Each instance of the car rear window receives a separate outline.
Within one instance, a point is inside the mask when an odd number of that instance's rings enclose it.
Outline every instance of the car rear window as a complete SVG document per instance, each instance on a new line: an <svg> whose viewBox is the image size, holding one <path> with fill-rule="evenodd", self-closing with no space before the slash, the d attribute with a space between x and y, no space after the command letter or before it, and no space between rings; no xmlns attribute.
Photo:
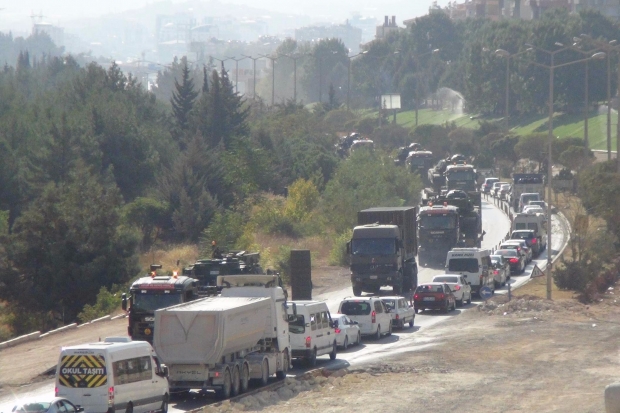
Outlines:
<svg viewBox="0 0 620 413"><path fill-rule="evenodd" d="M434 277L433 280L435 282L458 283L458 277L454 276L440 276L438 277Z"/></svg>
<svg viewBox="0 0 620 413"><path fill-rule="evenodd" d="M478 272L479 267L477 258L457 258L455 259L450 259L448 266L449 271L455 271Z"/></svg>
<svg viewBox="0 0 620 413"><path fill-rule="evenodd" d="M518 252L516 250L512 249L503 249L495 252L496 255L501 255L505 257L514 257L518 256Z"/></svg>
<svg viewBox="0 0 620 413"><path fill-rule="evenodd" d="M369 315L371 311L371 307L369 302L357 301L345 301L341 306L340 312L349 316L365 315Z"/></svg>
<svg viewBox="0 0 620 413"><path fill-rule="evenodd" d="M443 292L443 287L440 285L421 285L417 287L416 292L420 293L421 292Z"/></svg>
<svg viewBox="0 0 620 413"><path fill-rule="evenodd" d="M289 329L290 333L299 334L303 334L305 331L305 320L303 315L296 315L294 320L289 322Z"/></svg>
<svg viewBox="0 0 620 413"><path fill-rule="evenodd" d="M514 232L511 238L516 239L525 239L534 238L534 234L530 232Z"/></svg>

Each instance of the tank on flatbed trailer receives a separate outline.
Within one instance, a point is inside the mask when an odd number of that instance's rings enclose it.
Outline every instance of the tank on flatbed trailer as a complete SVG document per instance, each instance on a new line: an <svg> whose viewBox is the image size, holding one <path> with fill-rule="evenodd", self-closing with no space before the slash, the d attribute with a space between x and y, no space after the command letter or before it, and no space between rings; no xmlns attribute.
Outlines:
<svg viewBox="0 0 620 413"><path fill-rule="evenodd" d="M352 239L347 245L347 251L350 257L351 279L354 295L358 296L364 291L376 293L383 286L391 286L396 294L413 289L417 287L417 241L415 227L417 207L377 207L364 210L358 212L358 226L354 227Z"/></svg>
<svg viewBox="0 0 620 413"><path fill-rule="evenodd" d="M248 379L258 379L265 385L269 376L274 373L280 378L285 377L290 365L290 350L286 298L286 292L282 289L279 277L270 275L234 275L218 277L218 285L223 288L220 296L209 297L155 311L155 327L154 348L161 359L169 368L169 379L171 392L180 392L192 389L207 390L216 390L221 397L226 398L248 389Z"/></svg>

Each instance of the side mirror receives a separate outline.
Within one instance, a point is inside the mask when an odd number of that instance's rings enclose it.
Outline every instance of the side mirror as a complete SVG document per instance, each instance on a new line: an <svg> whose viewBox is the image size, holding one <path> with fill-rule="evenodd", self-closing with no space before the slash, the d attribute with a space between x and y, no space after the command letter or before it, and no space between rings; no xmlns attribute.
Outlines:
<svg viewBox="0 0 620 413"><path fill-rule="evenodd" d="M359 322L357 321L352 321L352 325L359 325Z"/></svg>
<svg viewBox="0 0 620 413"><path fill-rule="evenodd" d="M161 377L168 377L169 373L168 367L166 365L156 366L156 374Z"/></svg>
<svg viewBox="0 0 620 413"><path fill-rule="evenodd" d="M76 411L77 413L84 412L84 408L80 406L74 406L76 407Z"/></svg>
<svg viewBox="0 0 620 413"><path fill-rule="evenodd" d="M123 293L121 297L122 297L122 309L125 311L127 311L127 297L125 293Z"/></svg>

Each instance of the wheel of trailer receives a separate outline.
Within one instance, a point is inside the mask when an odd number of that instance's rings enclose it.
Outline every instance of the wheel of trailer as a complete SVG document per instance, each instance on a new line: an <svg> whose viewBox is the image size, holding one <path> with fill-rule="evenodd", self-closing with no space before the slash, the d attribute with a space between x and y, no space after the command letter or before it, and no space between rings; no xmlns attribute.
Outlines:
<svg viewBox="0 0 620 413"><path fill-rule="evenodd" d="M128 413L133 413L133 404L130 402L129 402L126 407L126 408L125 412Z"/></svg>
<svg viewBox="0 0 620 413"><path fill-rule="evenodd" d="M269 375L269 367L267 359L263 359L263 361L261 367L261 371L262 375L260 381L261 386L264 386L268 384Z"/></svg>
<svg viewBox="0 0 620 413"><path fill-rule="evenodd" d="M231 383L231 392L232 396L236 396L240 394L240 375L239 368L240 367L237 366L233 367Z"/></svg>
<svg viewBox="0 0 620 413"><path fill-rule="evenodd" d="M343 349L346 351L348 348L349 347L348 338L346 335L345 338L343 345Z"/></svg>
<svg viewBox="0 0 620 413"><path fill-rule="evenodd" d="M333 351L329 353L330 360L335 360L337 356L337 343L334 339L332 350Z"/></svg>
<svg viewBox="0 0 620 413"><path fill-rule="evenodd" d="M169 399L168 394L165 394L163 398L161 407L160 412L161 413L167 413L168 411L168 401Z"/></svg>
<svg viewBox="0 0 620 413"><path fill-rule="evenodd" d="M309 358L306 359L307 364L311 367L315 367L317 363L317 352L316 348L314 348Z"/></svg>
<svg viewBox="0 0 620 413"><path fill-rule="evenodd" d="M354 296L361 296L362 292L362 291L361 287L355 285L351 288L353 288L353 292Z"/></svg>
<svg viewBox="0 0 620 413"><path fill-rule="evenodd" d="M217 389L217 394L220 399L226 399L230 398L232 389L231 378L230 370L227 367L224 372L223 378L223 382L222 386L218 391Z"/></svg>
<svg viewBox="0 0 620 413"><path fill-rule="evenodd" d="M282 371L277 371L275 376L279 379L285 379L287 375L288 371L290 367L290 360L289 355L287 351L283 354L283 362Z"/></svg>
<svg viewBox="0 0 620 413"><path fill-rule="evenodd" d="M240 393L244 393L248 390L249 386L249 368L247 364L248 363L243 363L241 370L240 381Z"/></svg>

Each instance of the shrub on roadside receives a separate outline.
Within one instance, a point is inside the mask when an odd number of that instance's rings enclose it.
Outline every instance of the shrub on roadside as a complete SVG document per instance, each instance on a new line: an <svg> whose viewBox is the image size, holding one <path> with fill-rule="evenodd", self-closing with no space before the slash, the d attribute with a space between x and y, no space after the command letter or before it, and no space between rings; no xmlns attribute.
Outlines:
<svg viewBox="0 0 620 413"><path fill-rule="evenodd" d="M81 313L78 314L78 319L84 323L92 320L112 313L121 307L121 293L122 287L115 285L113 285L109 291L106 287L102 287L97 295L96 301L94 305L86 304Z"/></svg>
<svg viewBox="0 0 620 413"><path fill-rule="evenodd" d="M553 278L557 287L562 290L573 290L582 293L584 292L592 280L596 278L601 268L600 264L592 262L582 261L568 261L570 262L565 262L553 272Z"/></svg>
<svg viewBox="0 0 620 413"><path fill-rule="evenodd" d="M346 252L346 246L347 242L351 239L352 235L352 230L350 229L334 237L333 246L330 252L329 261L329 265L340 266L347 266L349 263L348 256Z"/></svg>

